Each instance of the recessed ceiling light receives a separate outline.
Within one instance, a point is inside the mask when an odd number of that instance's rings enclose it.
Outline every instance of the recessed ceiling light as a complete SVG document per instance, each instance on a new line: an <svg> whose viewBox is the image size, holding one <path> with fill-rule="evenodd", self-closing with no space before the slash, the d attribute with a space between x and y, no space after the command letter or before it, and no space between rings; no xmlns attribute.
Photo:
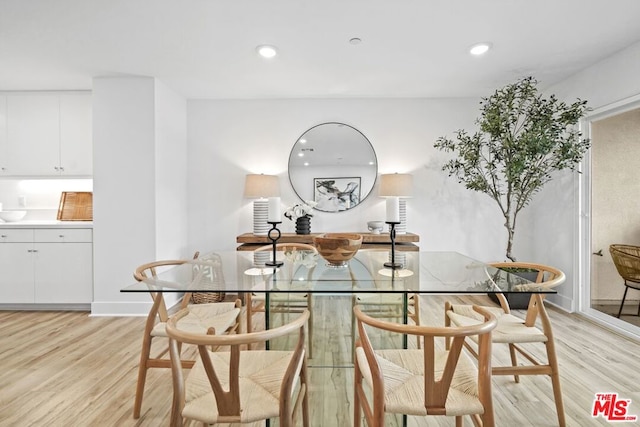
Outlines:
<svg viewBox="0 0 640 427"><path fill-rule="evenodd" d="M485 54L486 52L490 50L492 44L484 42L483 43L479 43L474 45L470 48L469 53L476 56Z"/></svg>
<svg viewBox="0 0 640 427"><path fill-rule="evenodd" d="M304 157L304 153L300 152L299 154L298 152L298 157Z"/></svg>
<svg viewBox="0 0 640 427"><path fill-rule="evenodd" d="M308 166L309 164L309 162L304 162L304 166Z"/></svg>
<svg viewBox="0 0 640 427"><path fill-rule="evenodd" d="M307 142L307 140L303 138L298 141L303 144Z"/></svg>
<svg viewBox="0 0 640 427"><path fill-rule="evenodd" d="M356 37L349 39L349 43L353 45L357 45L361 43L363 41L360 38Z"/></svg>
<svg viewBox="0 0 640 427"><path fill-rule="evenodd" d="M277 55L277 51L276 47L269 45L261 45L256 48L257 51L259 55L265 58L272 58L276 56Z"/></svg>

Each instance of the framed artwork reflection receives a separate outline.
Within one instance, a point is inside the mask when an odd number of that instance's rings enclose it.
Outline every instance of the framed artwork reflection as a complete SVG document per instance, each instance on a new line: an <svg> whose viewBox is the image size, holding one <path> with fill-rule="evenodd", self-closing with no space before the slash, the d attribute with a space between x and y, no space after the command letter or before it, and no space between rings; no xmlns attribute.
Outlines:
<svg viewBox="0 0 640 427"><path fill-rule="evenodd" d="M348 210L360 203L361 177L333 177L331 178L314 178L314 200L317 204L315 209L326 212L336 212Z"/></svg>

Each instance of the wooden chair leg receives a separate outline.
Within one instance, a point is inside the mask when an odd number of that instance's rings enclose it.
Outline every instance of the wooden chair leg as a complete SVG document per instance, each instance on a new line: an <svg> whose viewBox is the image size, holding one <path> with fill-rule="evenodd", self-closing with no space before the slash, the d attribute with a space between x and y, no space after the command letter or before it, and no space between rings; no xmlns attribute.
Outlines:
<svg viewBox="0 0 640 427"><path fill-rule="evenodd" d="M303 409L302 407L303 415L303 427L309 427L310 423L309 412L309 404L308 393L309 395L308 373L306 361L303 364L301 371L301 376L302 374L301 381L304 383L305 393L303 397Z"/></svg>
<svg viewBox="0 0 640 427"><path fill-rule="evenodd" d="M553 340L549 340L546 344L547 354L548 361L552 371L551 376L552 385L559 424L560 427L565 427L566 425L563 401L560 379L558 363L555 351L555 346Z"/></svg>
<svg viewBox="0 0 640 427"><path fill-rule="evenodd" d="M313 312L315 311L311 305L312 303L313 305L313 300L314 299L311 298L307 299L307 307L309 311L309 322L307 326L308 326L309 336L309 359L313 359ZM311 296L311 294L308 295Z"/></svg>
<svg viewBox="0 0 640 427"><path fill-rule="evenodd" d="M139 365L135 399L134 403L133 416L134 420L140 417L142 401L143 397L147 371L151 348L151 337L147 336L143 341Z"/></svg>
<svg viewBox="0 0 640 427"><path fill-rule="evenodd" d="M509 348L512 366L515 367L517 366L517 357L516 350L514 344L509 344ZM519 384L519 375L514 375L514 381Z"/></svg>
<svg viewBox="0 0 640 427"><path fill-rule="evenodd" d="M362 387L362 377L358 370L357 361L356 364L354 378L354 418L353 427L361 427L361 407L358 389Z"/></svg>

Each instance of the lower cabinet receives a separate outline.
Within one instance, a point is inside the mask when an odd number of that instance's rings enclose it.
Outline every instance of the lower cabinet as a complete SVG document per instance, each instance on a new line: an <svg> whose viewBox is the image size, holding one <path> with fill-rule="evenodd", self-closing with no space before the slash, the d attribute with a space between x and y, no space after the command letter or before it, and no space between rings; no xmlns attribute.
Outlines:
<svg viewBox="0 0 640 427"><path fill-rule="evenodd" d="M92 229L41 229L0 229L0 304L91 304L93 294L93 282Z"/></svg>

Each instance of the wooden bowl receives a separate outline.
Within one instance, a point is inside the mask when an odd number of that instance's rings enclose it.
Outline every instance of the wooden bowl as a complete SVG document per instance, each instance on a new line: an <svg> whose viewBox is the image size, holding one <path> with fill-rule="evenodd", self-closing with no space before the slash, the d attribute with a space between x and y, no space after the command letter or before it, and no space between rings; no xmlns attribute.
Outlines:
<svg viewBox="0 0 640 427"><path fill-rule="evenodd" d="M348 262L357 252L360 248L362 243L362 235L353 233L325 233L313 238L314 243L321 256L328 262L330 266L337 267L341 267L346 266Z"/></svg>

